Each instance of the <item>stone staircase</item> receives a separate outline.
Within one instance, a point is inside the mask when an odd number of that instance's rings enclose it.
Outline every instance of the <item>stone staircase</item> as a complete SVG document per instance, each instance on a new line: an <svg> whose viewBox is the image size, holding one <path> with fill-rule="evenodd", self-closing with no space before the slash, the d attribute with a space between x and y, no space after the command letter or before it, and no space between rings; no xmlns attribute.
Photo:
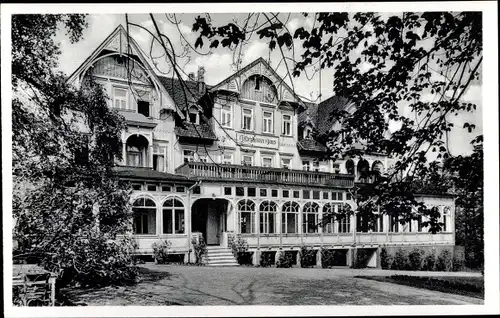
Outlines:
<svg viewBox="0 0 500 318"><path fill-rule="evenodd" d="M207 246L207 254L205 260L205 264L208 266L239 266L231 250L227 248L219 246Z"/></svg>

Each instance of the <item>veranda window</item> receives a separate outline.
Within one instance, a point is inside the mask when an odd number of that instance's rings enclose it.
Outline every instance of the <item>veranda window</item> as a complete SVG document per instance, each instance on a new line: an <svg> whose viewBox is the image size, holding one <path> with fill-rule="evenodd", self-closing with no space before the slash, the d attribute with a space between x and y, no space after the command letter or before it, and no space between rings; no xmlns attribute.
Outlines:
<svg viewBox="0 0 500 318"><path fill-rule="evenodd" d="M163 234L184 234L185 228L184 220L184 216L185 212L183 203L177 199L172 198L166 200L163 205Z"/></svg>
<svg viewBox="0 0 500 318"><path fill-rule="evenodd" d="M260 212L260 233L267 234L271 234L275 233L276 226L276 222L277 204L272 201L265 201L261 203L259 210Z"/></svg>
<svg viewBox="0 0 500 318"><path fill-rule="evenodd" d="M132 210L133 208L134 221L133 226L134 234L144 235L145 234L156 234L156 205L152 199L146 198L139 198L134 201Z"/></svg>
<svg viewBox="0 0 500 318"><path fill-rule="evenodd" d="M309 203L306 203L303 209L303 218L304 216L303 225L303 232L306 233L317 233L318 231L317 225L318 223L318 218L319 206L317 203L311 202L307 202Z"/></svg>
<svg viewBox="0 0 500 318"><path fill-rule="evenodd" d="M287 202L283 205L282 212L282 233L287 234L298 233L298 225L299 205L295 202Z"/></svg>
<svg viewBox="0 0 500 318"><path fill-rule="evenodd" d="M240 233L245 234L251 234L255 233L255 203L250 200L242 200L238 202L238 209L240 228Z"/></svg>

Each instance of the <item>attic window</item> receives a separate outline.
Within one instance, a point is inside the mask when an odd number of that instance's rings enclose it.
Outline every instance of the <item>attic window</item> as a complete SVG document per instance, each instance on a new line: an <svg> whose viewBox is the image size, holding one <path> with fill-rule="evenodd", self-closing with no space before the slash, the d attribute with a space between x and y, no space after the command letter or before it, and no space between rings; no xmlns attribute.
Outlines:
<svg viewBox="0 0 500 318"><path fill-rule="evenodd" d="M261 83L261 78L257 76L255 79L255 90L260 91Z"/></svg>
<svg viewBox="0 0 500 318"><path fill-rule="evenodd" d="M189 121L192 123L199 124L199 113L197 108L193 106L189 108Z"/></svg>
<svg viewBox="0 0 500 318"><path fill-rule="evenodd" d="M312 127L310 126L306 126L304 130L304 139L311 139L312 131Z"/></svg>

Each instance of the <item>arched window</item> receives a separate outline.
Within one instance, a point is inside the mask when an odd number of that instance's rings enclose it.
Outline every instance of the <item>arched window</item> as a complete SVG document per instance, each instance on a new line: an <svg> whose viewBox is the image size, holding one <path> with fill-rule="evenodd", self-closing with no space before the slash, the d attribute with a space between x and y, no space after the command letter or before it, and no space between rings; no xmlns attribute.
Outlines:
<svg viewBox="0 0 500 318"><path fill-rule="evenodd" d="M185 221L185 211L183 203L179 200L174 198L170 198L165 201L163 205L163 234L184 234L185 228L184 219Z"/></svg>
<svg viewBox="0 0 500 318"><path fill-rule="evenodd" d="M260 233L269 234L276 233L276 221L277 204L272 201L265 201L260 204L259 210L260 214Z"/></svg>
<svg viewBox="0 0 500 318"><path fill-rule="evenodd" d="M370 166L367 160L363 159L362 159L358 162L357 169L357 174L360 182L368 182L370 171Z"/></svg>
<svg viewBox="0 0 500 318"><path fill-rule="evenodd" d="M329 203L328 203L323 206L323 219L324 233L334 233L335 223L335 215L338 210L337 205Z"/></svg>
<svg viewBox="0 0 500 318"><path fill-rule="evenodd" d="M447 232L451 231L451 207L447 206L446 205L443 209L442 221L443 223L442 232Z"/></svg>
<svg viewBox="0 0 500 318"><path fill-rule="evenodd" d="M350 160L347 160L345 164L346 170L348 174L354 175L355 173L354 161L352 159L348 159Z"/></svg>
<svg viewBox="0 0 500 318"><path fill-rule="evenodd" d="M283 205L282 212L282 233L286 234L290 233L298 233L298 218L300 207L296 202L287 202Z"/></svg>
<svg viewBox="0 0 500 318"><path fill-rule="evenodd" d="M139 198L134 201L132 209L134 214L134 221L133 225L134 229L134 234L156 234L156 205L154 201L148 198Z"/></svg>
<svg viewBox="0 0 500 318"><path fill-rule="evenodd" d="M148 151L149 145L148 140L144 136L140 135L132 135L127 139L126 144L126 148L127 152L126 157L127 161L126 164L130 166L136 166L140 167L147 166Z"/></svg>
<svg viewBox="0 0 500 318"><path fill-rule="evenodd" d="M237 205L238 209L240 228L240 233L245 234L250 234L255 233L255 203L250 200L240 200Z"/></svg>
<svg viewBox="0 0 500 318"><path fill-rule="evenodd" d="M309 202L304 205L303 212L303 232L306 233L315 233L319 232L317 227L318 221L319 205L313 202Z"/></svg>
<svg viewBox="0 0 500 318"><path fill-rule="evenodd" d="M338 213L337 219L338 229L338 233L350 233L350 216L347 212L352 208L348 205L338 205L338 209L337 213Z"/></svg>

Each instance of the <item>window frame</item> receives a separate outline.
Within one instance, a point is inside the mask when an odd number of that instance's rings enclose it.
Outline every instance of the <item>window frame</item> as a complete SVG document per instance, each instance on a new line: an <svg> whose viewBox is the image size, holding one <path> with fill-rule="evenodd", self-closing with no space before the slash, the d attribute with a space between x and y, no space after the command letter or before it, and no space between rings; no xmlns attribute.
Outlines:
<svg viewBox="0 0 500 318"><path fill-rule="evenodd" d="M262 116L263 120L262 125L263 123L262 131L263 133L272 134L274 133L274 112L270 111L263 111L263 115ZM271 115L267 118L266 119L266 114ZM270 130L267 130L267 128L270 128Z"/></svg>
<svg viewBox="0 0 500 318"><path fill-rule="evenodd" d="M232 105L222 105L221 110L221 126L225 128L233 128L232 111ZM228 110L223 108L227 107L230 109ZM229 120L228 122L227 120L228 118Z"/></svg>
<svg viewBox="0 0 500 318"><path fill-rule="evenodd" d="M245 199L238 201L237 205L238 219L238 230L240 234L256 234L256 226L255 221L256 209L255 202L252 200ZM249 225L250 229L249 233L248 231L243 232L242 229L242 213L247 214L249 214ZM247 223L245 219L245 227Z"/></svg>
<svg viewBox="0 0 500 318"><path fill-rule="evenodd" d="M163 202L162 209L162 224L161 231L163 235L185 234L186 230L185 224L186 218L186 211L184 203L179 199L175 197L170 197ZM178 226L177 212L181 212L182 217L182 221L181 226L182 230L177 230ZM171 220L170 229L171 233L169 233L168 228L166 232L165 229L167 224L168 218L164 218L166 214L170 214L171 218L169 219ZM171 206L165 205L169 202L171 202ZM177 202L181 205L176 205Z"/></svg>
<svg viewBox="0 0 500 318"><path fill-rule="evenodd" d="M129 91L127 88L119 86L113 86L113 108L115 108L121 110L131 110L129 103ZM120 102L120 107L116 107L116 102L117 98L116 94L116 90L120 90L125 92L125 97L121 97L117 99L125 103L125 107L123 109Z"/></svg>
<svg viewBox="0 0 500 318"><path fill-rule="evenodd" d="M242 110L242 118L241 129L245 131L253 131L254 129L254 112L252 108L243 107ZM250 126L249 128L245 128L245 117L250 118ZM245 115L245 111L250 111L250 115L246 114Z"/></svg>
<svg viewBox="0 0 500 318"><path fill-rule="evenodd" d="M292 128L292 115L286 114L282 114L282 135L287 136L291 136L293 135ZM285 117L289 117L289 119L285 119ZM287 130L286 128L288 128L288 132Z"/></svg>
<svg viewBox="0 0 500 318"><path fill-rule="evenodd" d="M242 160L241 161L243 166L253 166L254 164L254 155L243 154L242 156ZM250 163L250 165L246 164L245 165L245 161L244 158L246 157L251 158Z"/></svg>

